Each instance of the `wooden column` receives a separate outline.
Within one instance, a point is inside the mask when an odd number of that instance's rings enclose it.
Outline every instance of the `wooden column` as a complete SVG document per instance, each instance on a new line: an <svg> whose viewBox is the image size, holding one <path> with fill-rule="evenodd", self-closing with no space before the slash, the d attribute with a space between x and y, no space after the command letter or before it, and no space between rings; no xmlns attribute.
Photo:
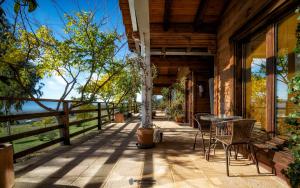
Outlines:
<svg viewBox="0 0 300 188"><path fill-rule="evenodd" d="M102 125L101 114L102 109L101 106L101 102L100 102L96 105L98 105L98 126L97 126L99 131L100 129L101 131L101 123Z"/></svg>
<svg viewBox="0 0 300 188"><path fill-rule="evenodd" d="M274 134L275 128L275 71L276 73L275 66L276 59L275 56L275 25L271 25L268 29L266 36L266 55L267 61L266 68L267 78L266 82L267 86L266 97L266 131L269 132L273 132Z"/></svg>
<svg viewBox="0 0 300 188"><path fill-rule="evenodd" d="M142 67L142 120L142 124L141 122L142 127L147 128L152 127L152 91L152 75L150 59L150 29L149 6L149 1L147 0L136 0L135 3L137 20L139 28L140 42L141 49L140 54L142 58L140 64Z"/></svg>
<svg viewBox="0 0 300 188"><path fill-rule="evenodd" d="M110 117L111 121L114 121L115 110L115 106L113 102L112 105L112 114L111 113L110 116L111 118L111 114L112 116L112 117L111 119Z"/></svg>
<svg viewBox="0 0 300 188"><path fill-rule="evenodd" d="M63 102L63 118L62 116L63 124L63 128L61 130L61 134L63 138L63 141L64 145L70 145L70 141L69 126L69 109L68 102Z"/></svg>

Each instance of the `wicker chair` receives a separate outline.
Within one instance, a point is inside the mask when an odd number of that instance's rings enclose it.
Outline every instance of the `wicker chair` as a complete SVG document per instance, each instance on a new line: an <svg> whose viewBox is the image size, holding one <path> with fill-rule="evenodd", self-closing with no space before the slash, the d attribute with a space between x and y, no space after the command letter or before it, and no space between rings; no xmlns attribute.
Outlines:
<svg viewBox="0 0 300 188"><path fill-rule="evenodd" d="M201 138L201 142L204 156L206 151L205 147L204 136L205 134L209 134L210 130L210 126L209 123L211 122L205 121L200 119L200 116L211 115L207 113L198 113L194 115L194 119L197 123L198 127L198 130L195 136L193 148L194 151L196 146L197 141L197 137L200 132Z"/></svg>
<svg viewBox="0 0 300 188"><path fill-rule="evenodd" d="M250 149L252 157L252 159L254 159L256 164L257 172L260 173L258 163L255 152L254 151L253 145L251 141L251 134L254 126L255 120L248 119L245 119L241 120L233 121L231 129L231 134L229 135L216 135L215 139L223 144L226 156L226 166L227 176L229 176L229 168L230 158L229 154L231 147L237 145L246 144Z"/></svg>

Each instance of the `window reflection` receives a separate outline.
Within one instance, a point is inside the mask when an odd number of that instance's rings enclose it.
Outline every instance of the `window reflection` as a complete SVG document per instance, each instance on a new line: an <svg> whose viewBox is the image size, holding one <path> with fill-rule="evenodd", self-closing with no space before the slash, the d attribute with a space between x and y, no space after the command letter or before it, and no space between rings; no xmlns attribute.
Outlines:
<svg viewBox="0 0 300 188"><path fill-rule="evenodd" d="M265 40L266 36L265 31L250 40L246 45L246 67L245 65L246 71L246 114L247 118L256 119L256 126L264 130L266 129L266 70L266 42Z"/></svg>
<svg viewBox="0 0 300 188"><path fill-rule="evenodd" d="M283 135L287 134L288 125L284 121L285 117L290 113L294 112L298 110L299 112L299 107L290 102L291 97L288 93L288 83L291 78L300 70L300 60L294 52L296 45L296 34L297 18L295 14L291 15L278 24L277 31L277 50L276 73L276 130L278 134Z"/></svg>

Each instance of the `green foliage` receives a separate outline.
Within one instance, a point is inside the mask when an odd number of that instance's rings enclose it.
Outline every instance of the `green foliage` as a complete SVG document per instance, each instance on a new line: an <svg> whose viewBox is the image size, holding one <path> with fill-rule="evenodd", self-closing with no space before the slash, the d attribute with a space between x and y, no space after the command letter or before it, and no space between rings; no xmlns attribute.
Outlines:
<svg viewBox="0 0 300 188"><path fill-rule="evenodd" d="M51 131L50 132L42 133L38 135L39 140L41 141L50 140L48 141L54 140L57 136L59 134L55 133L57 132Z"/></svg>
<svg viewBox="0 0 300 188"><path fill-rule="evenodd" d="M123 69L118 72L112 79L109 74L104 74L101 79L97 81L92 80L87 86L86 91L91 93L95 92L95 88L102 86L96 93L96 97L102 100L107 103L112 102L116 103L117 107L121 103L126 102L130 103L130 102L135 100L136 94L140 91L141 83L139 76L139 71L137 67L133 63L131 58L127 58L125 64L126 65Z"/></svg>
<svg viewBox="0 0 300 188"><path fill-rule="evenodd" d="M43 120L37 121L32 123L32 126L40 128L49 126L50 124L50 126L54 124L56 122L54 117L46 117L42 119ZM52 140L56 138L57 134L55 131L51 131L49 132L42 133L38 135L37 136L40 141L48 140Z"/></svg>
<svg viewBox="0 0 300 188"><path fill-rule="evenodd" d="M0 88L0 96L4 96L14 98L29 97L30 95L34 95L38 97L42 95L41 89L44 84L40 83L41 77L37 73L37 66L33 62L38 56L34 54L34 50L30 50L22 45L25 42L21 40L21 33L17 33L17 35L14 35L11 26L7 21L3 15L1 19L3 27L0 27ZM4 101L0 101L0 109L3 109L8 112L10 108L13 107L17 110L22 108L23 101L19 101L11 99Z"/></svg>
<svg viewBox="0 0 300 188"><path fill-rule="evenodd" d="M14 91L17 86L19 91L23 90L25 97L29 95L32 98L41 96L40 90L43 85L36 86L39 80L45 77L58 76L65 82L65 89L60 99L64 99L70 94L73 89L77 89L81 94L80 101L92 101L96 99L95 95L99 93L101 88L112 78L120 74L126 65L123 61L117 60L115 57L120 49L118 45L122 38L116 31L108 32L103 32L101 29L102 23L95 22L94 14L90 12L80 12L73 15L65 15L66 23L64 29L66 38L62 40L58 40L50 29L43 25L35 31L28 32L20 27L15 34L4 31L2 37L4 42L0 44L1 51L1 55L0 59L1 63L0 68L2 75L1 80L5 79L5 84L8 85L7 77L14 82L11 90ZM18 1L26 4L19 4L22 6L28 6L30 11L35 8L35 1L26 0L28 1ZM131 79L123 79L119 78L120 85L124 88L130 82L135 82ZM102 82L102 84L95 84L93 88L87 88L91 82L97 83ZM6 93L1 96L10 96ZM15 8L18 9L18 3Z"/></svg>
<svg viewBox="0 0 300 188"><path fill-rule="evenodd" d="M185 77L184 77L177 82L173 84L171 88L163 88L161 92L162 92L163 99L163 106L166 110L167 115L169 115L173 118L178 117L183 117L184 115L183 107L185 100L185 92L184 94L185 86ZM171 101L169 101L170 96L171 94Z"/></svg>
<svg viewBox="0 0 300 188"><path fill-rule="evenodd" d="M76 114L76 120L80 120L87 119L94 117L93 113L91 112L86 112L84 113L80 113ZM87 104L85 105L80 106L79 105L78 110L82 110L95 109L95 108L96 107L91 104ZM84 123L81 124L77 126L83 126L86 124Z"/></svg>
<svg viewBox="0 0 300 188"><path fill-rule="evenodd" d="M288 119L287 117L286 122L290 125L289 130L288 130L290 134L289 142L289 149L291 150L294 161L295 162L293 162L289 164L287 169L282 171L289 180L291 185L293 188L297 188L299 186L300 182L300 125L299 120L300 116L300 112L293 112L295 113L290 113ZM289 94L293 96L289 99L296 105L300 106L300 74L297 74L290 80L288 85L289 87ZM300 32L299 21L297 27L296 32L297 42L295 51L296 55L299 55L300 43ZM299 15L299 6L296 11L296 14ZM300 20L298 15L298 21Z"/></svg>
<svg viewBox="0 0 300 188"><path fill-rule="evenodd" d="M284 169L284 173L289 179L290 183L293 188L298 188L298 186L300 182L300 163L299 161L295 161L295 162L289 164L287 169L285 171Z"/></svg>

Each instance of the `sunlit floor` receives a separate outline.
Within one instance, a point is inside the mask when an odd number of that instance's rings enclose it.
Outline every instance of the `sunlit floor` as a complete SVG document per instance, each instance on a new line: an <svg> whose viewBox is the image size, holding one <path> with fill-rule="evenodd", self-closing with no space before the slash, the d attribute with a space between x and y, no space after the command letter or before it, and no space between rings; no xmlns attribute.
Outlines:
<svg viewBox="0 0 300 188"><path fill-rule="evenodd" d="M129 187L201 187L205 188L212 187L253 187L257 188L264 187L288 187L286 183L276 176L264 175L258 175L255 166L249 160L241 159L237 161L232 161L232 166L230 166L230 174L235 177L227 177L226 175L224 154L223 150L217 150L216 154L209 163L203 157L199 144L195 151L191 150L194 136L196 130L184 125L179 125L173 122L160 120L154 122L164 130L164 135L163 142L156 145L155 149L143 150L136 149L136 139L135 134L138 127L138 120L126 124L112 124L108 125L98 134L94 137L82 143L66 147L60 147L60 150L55 150L46 154L46 156L31 160L25 163L30 165L26 167L19 164L16 166L17 172L16 187L114 187L118 188ZM261 172L268 172L265 170L261 168Z"/></svg>

